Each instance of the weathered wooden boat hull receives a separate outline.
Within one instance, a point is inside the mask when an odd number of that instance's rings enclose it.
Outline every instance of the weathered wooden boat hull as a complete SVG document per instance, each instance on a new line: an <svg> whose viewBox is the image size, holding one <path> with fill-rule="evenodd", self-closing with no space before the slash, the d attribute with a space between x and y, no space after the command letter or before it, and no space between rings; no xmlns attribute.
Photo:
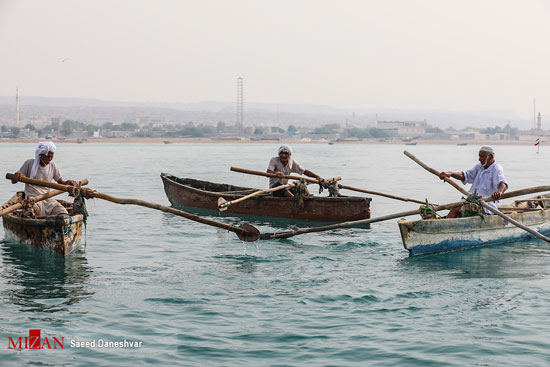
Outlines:
<svg viewBox="0 0 550 367"><path fill-rule="evenodd" d="M400 218L398 224L404 246L409 252L410 256L424 255L435 253L453 251L482 246L502 243L535 237L505 220L495 215L488 215L484 217L477 216L464 218L446 219L422 220L411 221ZM507 215L521 223L543 234L550 234L550 209L508 214Z"/></svg>
<svg viewBox="0 0 550 367"><path fill-rule="evenodd" d="M66 255L73 251L80 243L82 235L83 215L79 214L61 217L49 217L41 219L36 219L22 218L10 213L2 217L6 237L14 241L63 255Z"/></svg>
<svg viewBox="0 0 550 367"><path fill-rule="evenodd" d="M354 197L320 197L304 198L303 206L299 207L293 198L279 198L268 194L251 198L228 207L226 213L270 217L287 218L299 220L321 222L335 222L368 219L370 215L370 198ZM258 190L249 188L223 184L219 184L186 178L180 178L162 172L161 176L166 194L171 204L175 206L197 208L218 211L218 200L221 196L228 201L234 200Z"/></svg>

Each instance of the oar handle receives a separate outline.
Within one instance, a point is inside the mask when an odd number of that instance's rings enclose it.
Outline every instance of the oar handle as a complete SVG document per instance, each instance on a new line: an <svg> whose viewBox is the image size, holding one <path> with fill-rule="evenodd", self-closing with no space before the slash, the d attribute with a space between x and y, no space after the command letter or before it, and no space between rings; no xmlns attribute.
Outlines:
<svg viewBox="0 0 550 367"><path fill-rule="evenodd" d="M422 167L426 170L433 174L437 176L439 176L441 172L434 169L428 166L417 158L416 156L405 150L404 154ZM444 181L448 183L454 187L458 190L463 194L467 196L471 194L456 183L456 182L449 178L444 178Z"/></svg>
<svg viewBox="0 0 550 367"><path fill-rule="evenodd" d="M425 204L425 201L422 201L414 199L401 197L389 194L358 188L353 187L344 185L340 185L341 188L364 193L380 196L403 201L408 202L414 202L416 203Z"/></svg>
<svg viewBox="0 0 550 367"><path fill-rule="evenodd" d="M219 208L222 209L234 204L238 203L253 197L261 194L268 193L284 189L291 187L296 186L296 183L293 183L289 184L283 185L268 189L255 192L240 198L230 201L224 202L219 205Z"/></svg>
<svg viewBox="0 0 550 367"><path fill-rule="evenodd" d="M282 178L288 179L299 180L303 179L307 182L314 183L319 183L318 180L300 176L286 175L280 176L276 174L272 173L258 171L246 169L235 167L231 167L230 170L232 171L249 174L267 177ZM339 181L343 178L339 177L335 177L331 178L325 178L325 181Z"/></svg>
<svg viewBox="0 0 550 367"><path fill-rule="evenodd" d="M27 176L22 176L18 181L34 185L39 186L47 187L59 190L65 191L71 190L72 186L59 184L57 183L39 180L34 179L26 177ZM7 173L6 175L6 179L15 180L15 175L11 173ZM79 182L87 182L84 185L88 183L88 182L87 178Z"/></svg>

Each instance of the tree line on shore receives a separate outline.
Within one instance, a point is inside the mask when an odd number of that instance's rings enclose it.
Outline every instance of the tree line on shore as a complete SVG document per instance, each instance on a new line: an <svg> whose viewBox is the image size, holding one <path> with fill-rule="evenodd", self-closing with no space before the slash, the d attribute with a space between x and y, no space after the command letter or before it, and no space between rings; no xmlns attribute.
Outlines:
<svg viewBox="0 0 550 367"><path fill-rule="evenodd" d="M29 123L22 127L2 125L0 129L4 136L14 138L26 137L31 133L40 137L49 135L69 138L76 133L84 133L88 136L93 136L95 132L100 131L103 136L115 132L124 132L133 137L213 137L225 134L232 134L246 136L284 135L295 136L302 134L322 136L340 134L344 131L346 136L350 138L382 138L390 136L386 131L376 128L365 128L349 127L344 129L340 124L326 124L316 128L299 128L294 125L289 125L286 130L278 126L250 126L244 127L238 124L231 125L221 121L217 125L197 124L190 122L183 124L157 124L151 123L145 124L131 123L127 122L118 124L107 122L100 125L88 124L73 120L66 120L61 123L53 122L45 126L38 128Z"/></svg>
<svg viewBox="0 0 550 367"><path fill-rule="evenodd" d="M244 126L237 124L231 125L221 121L214 125L189 123L163 124L157 124L153 123L141 124L134 122L127 122L116 124L109 122L98 125L85 123L68 119L61 123L53 122L45 126L38 128L29 123L22 127L2 125L0 129L2 137L17 138L23 138L32 135L39 137L53 136L70 138L74 135L94 137L94 133L99 132L99 136L113 136L117 133L132 137L213 137L227 135L256 137L269 136L287 136L292 137L300 136L323 137L338 135L342 137L355 139L388 138L392 136L391 132L373 127L361 128L350 126L343 126L337 123L325 124L316 128L307 128L290 125L285 129L278 126ZM503 128L498 126L481 129L480 132L488 134L503 133L514 135L519 131L508 124ZM444 134L445 130L428 125L425 132L429 134ZM447 132L454 132L454 128L448 128Z"/></svg>

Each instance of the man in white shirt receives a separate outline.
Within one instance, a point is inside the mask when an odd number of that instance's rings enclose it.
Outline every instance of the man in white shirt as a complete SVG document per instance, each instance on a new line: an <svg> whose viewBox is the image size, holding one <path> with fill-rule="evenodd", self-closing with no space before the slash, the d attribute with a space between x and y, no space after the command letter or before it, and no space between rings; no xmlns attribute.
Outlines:
<svg viewBox="0 0 550 367"><path fill-rule="evenodd" d="M482 197L491 196L495 201L487 203L495 208L501 196L508 188L508 184L504 176L502 167L496 163L494 157L495 153L493 148L489 146L484 146L480 148L478 155L480 163L469 170L460 172L441 172L439 176L442 180L449 177L461 180L463 184L472 183L469 193L474 193L477 189L477 194ZM461 207L456 207L451 210L446 218L456 218L462 216ZM483 208L484 212L488 214L494 214L487 209Z"/></svg>
<svg viewBox="0 0 550 367"><path fill-rule="evenodd" d="M70 180L64 181L56 164L53 160L56 147L53 142L47 142L41 142L36 149L34 159L26 160L18 171L14 175L15 177L13 183L17 182L24 176L34 179L49 182L53 180L60 184L64 185L77 186L77 182ZM33 210L37 217L55 216L68 214L67 210L54 198L51 198L34 204ZM49 192L49 188L29 184L25 184L25 197L29 198Z"/></svg>
<svg viewBox="0 0 550 367"><path fill-rule="evenodd" d="M269 182L269 187L271 188L284 185L288 182L288 179L284 178L285 175L289 175L293 172L301 175L303 174L309 177L317 179L317 180L322 182L323 178L309 170L303 168L297 161L292 158L292 149L287 145L282 145L278 150L278 156L271 158L268 167L267 172L276 174L280 177L270 177ZM274 191L273 195L281 197L287 196L288 197L294 197L293 192L287 188L278 191Z"/></svg>

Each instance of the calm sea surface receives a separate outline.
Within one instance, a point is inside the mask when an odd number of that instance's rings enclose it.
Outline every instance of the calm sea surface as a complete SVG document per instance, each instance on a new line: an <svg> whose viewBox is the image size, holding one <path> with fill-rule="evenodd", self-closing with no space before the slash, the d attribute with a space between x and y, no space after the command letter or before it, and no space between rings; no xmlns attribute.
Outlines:
<svg viewBox="0 0 550 367"><path fill-rule="evenodd" d="M81 366L204 366L550 366L550 244L535 240L412 259L402 245L395 220L373 224L371 228L337 230L245 245L234 234L159 211L97 200L89 201L86 247L64 258L6 241L0 227L0 365ZM250 145L244 144L59 144L55 159L66 179L89 179L91 188L114 196L133 198L169 205L159 176L162 171L179 176L254 187L266 187L268 179L231 172L230 165L264 171L279 144ZM461 194L402 155L405 148L438 171L470 169L477 161L477 146L331 145L294 145L295 158L304 166L325 177L342 176L345 185L440 203L457 201ZM534 146L496 146L497 162L503 165L511 190L550 183L550 147L542 147L539 155ZM8 337L28 336L30 329L41 329L42 337L65 337L64 350L8 350ZM35 144L0 144L0 174L16 171L25 159L33 158ZM371 208L373 217L418 208L418 204L395 201L374 196ZM126 341L142 341L140 348L74 348L70 341ZM247 221L266 233L296 228L291 222L274 225L262 220ZM4 202L23 185L0 182L0 199ZM230 223L245 223L241 218L211 218Z"/></svg>

